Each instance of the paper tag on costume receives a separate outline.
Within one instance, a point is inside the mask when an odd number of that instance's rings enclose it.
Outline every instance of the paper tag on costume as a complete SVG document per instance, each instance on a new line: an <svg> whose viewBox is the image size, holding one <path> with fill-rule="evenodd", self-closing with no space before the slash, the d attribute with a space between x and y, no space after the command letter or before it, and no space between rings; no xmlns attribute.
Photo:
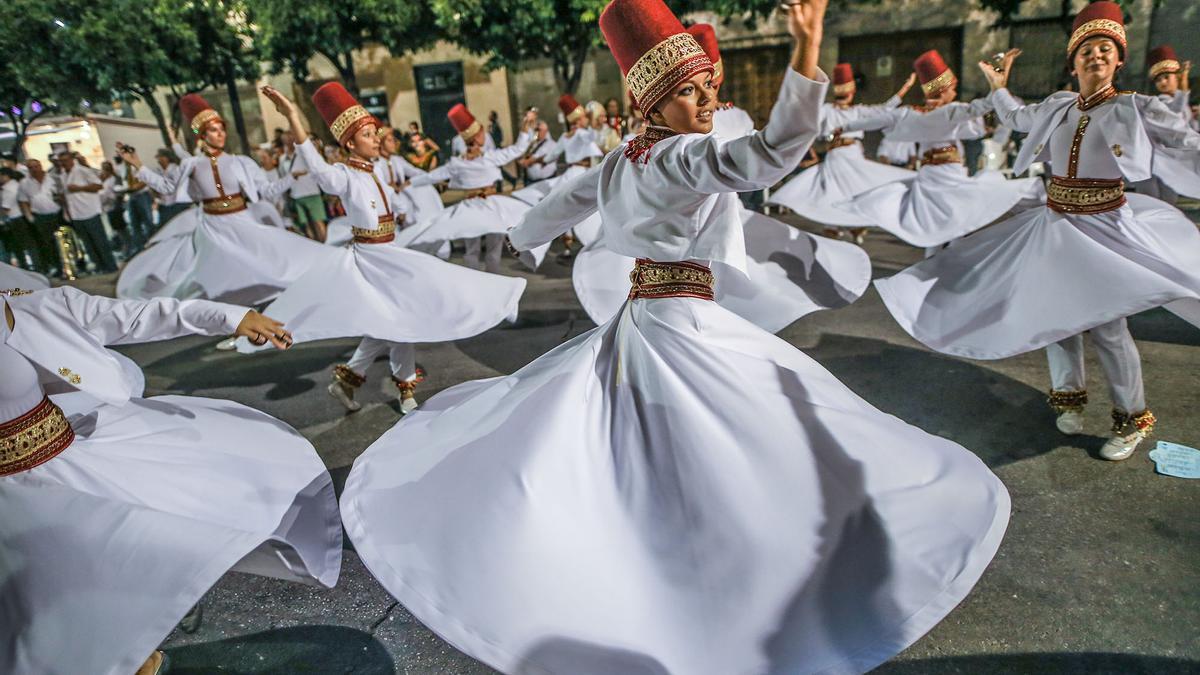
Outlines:
<svg viewBox="0 0 1200 675"><path fill-rule="evenodd" d="M1181 478L1200 479L1200 450L1178 444L1158 440L1156 448L1149 453L1149 457L1155 462L1157 473Z"/></svg>

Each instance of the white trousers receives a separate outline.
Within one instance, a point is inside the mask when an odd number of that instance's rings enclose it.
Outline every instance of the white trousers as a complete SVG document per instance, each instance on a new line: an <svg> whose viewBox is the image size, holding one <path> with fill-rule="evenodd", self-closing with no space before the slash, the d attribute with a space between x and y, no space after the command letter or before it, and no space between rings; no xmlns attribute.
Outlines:
<svg viewBox="0 0 1200 675"><path fill-rule="evenodd" d="M361 376L365 376L367 369L383 353L388 352L392 375L398 380L408 382L413 381L417 378L415 356L415 348L413 344L392 342L368 337L363 337L347 365L353 372Z"/></svg>
<svg viewBox="0 0 1200 675"><path fill-rule="evenodd" d="M1109 393L1115 408L1125 413L1136 414L1146 410L1140 355L1128 329L1126 319L1122 318L1094 328L1089 331L1108 382ZM1086 390L1083 334L1078 334L1046 347L1052 386L1055 391L1077 391Z"/></svg>
<svg viewBox="0 0 1200 675"><path fill-rule="evenodd" d="M503 252L505 235L501 233L492 233L479 237L466 240L466 251L464 257L464 263L469 267L479 270L484 270L490 273L500 273L500 264ZM481 265L481 250L486 243L485 264Z"/></svg>

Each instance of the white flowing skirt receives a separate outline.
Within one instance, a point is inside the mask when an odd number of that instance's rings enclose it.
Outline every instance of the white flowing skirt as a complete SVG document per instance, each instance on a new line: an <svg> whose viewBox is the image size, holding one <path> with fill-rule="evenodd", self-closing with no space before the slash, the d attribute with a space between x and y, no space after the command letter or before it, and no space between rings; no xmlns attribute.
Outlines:
<svg viewBox="0 0 1200 675"><path fill-rule="evenodd" d="M353 242L353 224L350 216L340 216L328 222L325 244L335 247L345 247ZM449 241L428 243L408 246L413 250L434 255L443 260L448 260L451 254L451 245ZM416 223L406 223L397 233L397 238L405 238L403 232L409 228L416 227Z"/></svg>
<svg viewBox="0 0 1200 675"><path fill-rule="evenodd" d="M943 251L891 277L874 282L894 318L912 336L935 351L976 359L999 359L1038 349L1096 326L1152 308L1165 305L1200 327L1200 232L1184 214L1161 201L1135 194L1127 194L1127 206L1097 215L1067 215L1043 207L1021 212L1008 220L956 242Z"/></svg>
<svg viewBox="0 0 1200 675"><path fill-rule="evenodd" d="M198 205L194 205L173 217L152 235L146 245L154 244L167 239L191 234L198 226L203 215L203 209ZM257 223L269 225L280 228L286 228L287 224L278 210L274 205L264 200L247 204L247 209L250 215Z"/></svg>
<svg viewBox="0 0 1200 675"><path fill-rule="evenodd" d="M870 260L861 247L823 237L817 237L763 215L744 209L742 213L748 277L726 267L714 267L716 300L720 305L769 332L777 332L808 313L849 305L860 297L871 281L872 270ZM635 259L609 251L602 238L585 247L576 257L572 272L576 294L592 321L599 325L616 315L626 300L630 285L629 276L634 266Z"/></svg>
<svg viewBox="0 0 1200 675"><path fill-rule="evenodd" d="M1040 178L1032 178L1005 180L1001 174L990 172L970 178L961 163L922 166L913 179L884 185L861 194L850 200L836 204L835 208L852 210L870 224L884 229L913 246L924 247L939 246L983 227L1004 215L1023 201L1031 207L1035 201L1044 202L1045 192Z"/></svg>
<svg viewBox="0 0 1200 675"><path fill-rule="evenodd" d="M5 262L0 262L0 289L11 289L38 290L50 288L51 284L48 278L44 275L13 266Z"/></svg>
<svg viewBox="0 0 1200 675"><path fill-rule="evenodd" d="M870 160L864 157L861 143L829 150L822 162L803 171L772 194L766 203L785 206L806 219L831 226L864 227L875 224L866 215L835 205L881 185L913 178L917 172Z"/></svg>
<svg viewBox="0 0 1200 675"><path fill-rule="evenodd" d="M341 502L343 521L360 557L381 583L421 621L457 648L505 673L612 674L860 673L895 655L941 620L970 591L1000 545L1010 509L1006 489L978 458L951 441L928 434L870 406L805 354L710 301L670 298L632 301L609 322L551 351L510 376L465 383L436 395L377 440L353 465Z"/></svg>
<svg viewBox="0 0 1200 675"><path fill-rule="evenodd" d="M131 675L168 635L182 617L225 572L232 570L333 587L340 571L342 536L331 478L310 443L281 421L236 403L175 395L133 400L121 407L100 405L71 394L54 397L78 434L73 443L55 458L31 470L0 478L0 584L0 622L5 628L0 647L0 673L92 673L100 675Z"/></svg>
<svg viewBox="0 0 1200 675"><path fill-rule="evenodd" d="M505 234L521 220L531 207L529 203L504 195L494 195L484 198L480 197L465 199L446 208L437 216L397 232L396 243L402 246L419 250L427 250L431 246L439 246L452 240L477 238L489 234ZM548 244L530 252L525 252L519 257L522 263L534 271L538 268L549 248Z"/></svg>
<svg viewBox="0 0 1200 675"><path fill-rule="evenodd" d="M406 211L409 215L409 219L414 223L420 223L437 217L446 209L440 194L434 186L430 185L411 187L406 188L399 193L400 199L406 201L409 207Z"/></svg>
<svg viewBox="0 0 1200 675"><path fill-rule="evenodd" d="M220 215L201 214L196 228L188 236L176 236L149 247L128 262L117 282L117 294L119 298L148 299L153 297L200 298L249 305L265 303L295 281L312 266L328 264L335 256L335 252L319 243L281 229L259 224L247 209L234 214Z"/></svg>
<svg viewBox="0 0 1200 675"><path fill-rule="evenodd" d="M1158 180L1179 195L1195 199L1200 199L1200 154L1193 150L1187 150L1156 147L1153 156L1153 180Z"/></svg>
<svg viewBox="0 0 1200 675"><path fill-rule="evenodd" d="M451 341L476 336L506 319L515 320L526 280L491 274L444 262L433 256L402 248L393 242L384 244L352 244L349 248L336 249L332 260L309 270L263 310L265 314L285 324L297 343L333 338L365 336L395 342L416 343ZM270 346L255 346L243 337L236 341L240 352L260 351Z"/></svg>

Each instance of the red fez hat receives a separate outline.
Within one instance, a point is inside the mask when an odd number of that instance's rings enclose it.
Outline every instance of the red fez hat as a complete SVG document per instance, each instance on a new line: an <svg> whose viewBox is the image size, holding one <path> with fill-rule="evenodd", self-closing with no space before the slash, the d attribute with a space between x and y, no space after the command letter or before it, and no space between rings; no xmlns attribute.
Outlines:
<svg viewBox="0 0 1200 675"><path fill-rule="evenodd" d="M1149 75L1152 80L1159 75L1165 73L1176 73L1182 71L1182 66L1173 48L1169 45L1162 45L1152 49L1147 60L1150 65L1149 70Z"/></svg>
<svg viewBox="0 0 1200 675"><path fill-rule="evenodd" d="M708 57L714 67L713 82L718 86L724 82L724 70L718 42L713 25L701 23L687 27L687 32L692 35Z"/></svg>
<svg viewBox="0 0 1200 675"><path fill-rule="evenodd" d="M922 89L926 96L935 96L955 81L955 76L953 72L946 64L937 50L929 50L918 57L914 62L914 69L921 83Z"/></svg>
<svg viewBox="0 0 1200 675"><path fill-rule="evenodd" d="M602 12L599 21L601 30L625 78L627 84L642 111L649 111L678 84L702 72L714 72L713 64L693 36L686 32L678 19L661 0L612 0Z"/></svg>
<svg viewBox="0 0 1200 675"><path fill-rule="evenodd" d="M203 133L207 124L213 121L223 121L219 114L204 98L197 94L191 93L180 98L179 104L184 120L188 121L190 127L195 134Z"/></svg>
<svg viewBox="0 0 1200 675"><path fill-rule="evenodd" d="M1118 3L1102 0L1086 5L1075 18L1067 50L1069 59L1073 59L1076 49L1086 39L1097 36L1109 37L1116 43L1123 59L1127 45L1123 13Z"/></svg>
<svg viewBox="0 0 1200 675"><path fill-rule="evenodd" d="M586 114L584 107L570 94L563 94L558 101L558 106L565 117L568 123L572 123Z"/></svg>
<svg viewBox="0 0 1200 675"><path fill-rule="evenodd" d="M838 63L835 67L833 73L833 91L836 96L843 96L854 92L856 89L852 66L848 63Z"/></svg>
<svg viewBox="0 0 1200 675"><path fill-rule="evenodd" d="M469 140L475 136L482 130L482 126L470 112L465 105L460 103L455 105L448 111L447 116L454 128L464 140Z"/></svg>
<svg viewBox="0 0 1200 675"><path fill-rule="evenodd" d="M363 108L353 96L339 82L329 82L317 89L311 97L314 105L336 139L343 145L361 128L369 124L378 124L378 120Z"/></svg>

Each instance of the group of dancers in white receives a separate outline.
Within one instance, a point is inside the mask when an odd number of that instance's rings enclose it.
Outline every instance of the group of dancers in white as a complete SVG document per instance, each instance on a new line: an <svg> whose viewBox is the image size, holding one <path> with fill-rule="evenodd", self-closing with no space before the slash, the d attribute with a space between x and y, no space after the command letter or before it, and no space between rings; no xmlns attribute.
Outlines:
<svg viewBox="0 0 1200 675"><path fill-rule="evenodd" d="M159 192L185 194L198 203L193 224L159 240L126 267L114 301L5 268L0 283L0 445L1 673L154 674L166 664L157 646L223 573L235 570L332 587L339 576L343 526L365 566L420 621L457 648L504 673L846 673L866 671L903 650L946 616L971 590L999 547L1010 514L1007 489L972 452L875 409L802 352L771 334L812 311L851 304L871 282L870 262L854 243L810 235L742 207L737 194L771 187L791 173L819 137L831 138L829 154L775 193L773 200L832 228L881 227L932 255L875 286L900 326L935 351L992 360L1046 347L1058 429L1080 434L1086 397L1081 333L1092 332L1113 400L1114 432L1101 454L1112 461L1130 456L1154 426L1125 316L1162 305L1200 326L1200 233L1173 205L1124 188L1152 181L1191 197L1200 139L1173 90L1156 97L1119 92L1111 84L1127 50L1121 10L1114 2L1092 2L1076 17L1066 53L1079 89L1023 105L1004 87L1019 51L980 65L993 91L972 103L956 102L956 75L931 51L915 63L927 105L854 106L853 73L836 69L833 104L824 103L829 80L817 67L827 0L800 0L781 7L795 47L769 122L757 132L744 112L717 100L724 72L711 26L684 27L661 0L612 0L599 25L647 125L607 154L569 96L561 104L570 127L556 146L571 169L509 196L495 193L500 166L538 152L532 113L512 146L496 149L465 106L451 110L462 154L429 174L396 160L393 135L337 83L320 87L312 101L349 159L330 165L314 148L294 103L272 87L263 90L289 121L298 152L324 192L340 197L347 213L341 246L323 245L256 222L249 205L287 189L291 177L266 182L224 149L224 121L196 95L180 102L203 151L184 160L177 180L142 169L137 176ZM340 501L312 445L286 424L236 403L185 396L144 397L138 367L105 347L186 335L234 335L241 353L351 335L363 339L349 362L335 365L329 393L351 411L369 363L387 352L404 417L356 459ZM572 231L583 245L572 271L581 302L598 327L553 349L511 375L458 384L417 405L414 344L468 338L516 316L525 281L496 273L505 242L535 269L553 240ZM1046 162L1050 181L966 175L961 141L979 137L988 111L1027 137L1013 170ZM923 162L917 172L865 160L860 138L869 129L887 129L893 148L913 143ZM469 269L440 258L454 239L469 239ZM467 198L447 209L428 186L447 180ZM1181 79L1185 66L1173 58L1152 64L1153 76ZM1170 172L1157 173L1162 152L1170 153Z"/></svg>

